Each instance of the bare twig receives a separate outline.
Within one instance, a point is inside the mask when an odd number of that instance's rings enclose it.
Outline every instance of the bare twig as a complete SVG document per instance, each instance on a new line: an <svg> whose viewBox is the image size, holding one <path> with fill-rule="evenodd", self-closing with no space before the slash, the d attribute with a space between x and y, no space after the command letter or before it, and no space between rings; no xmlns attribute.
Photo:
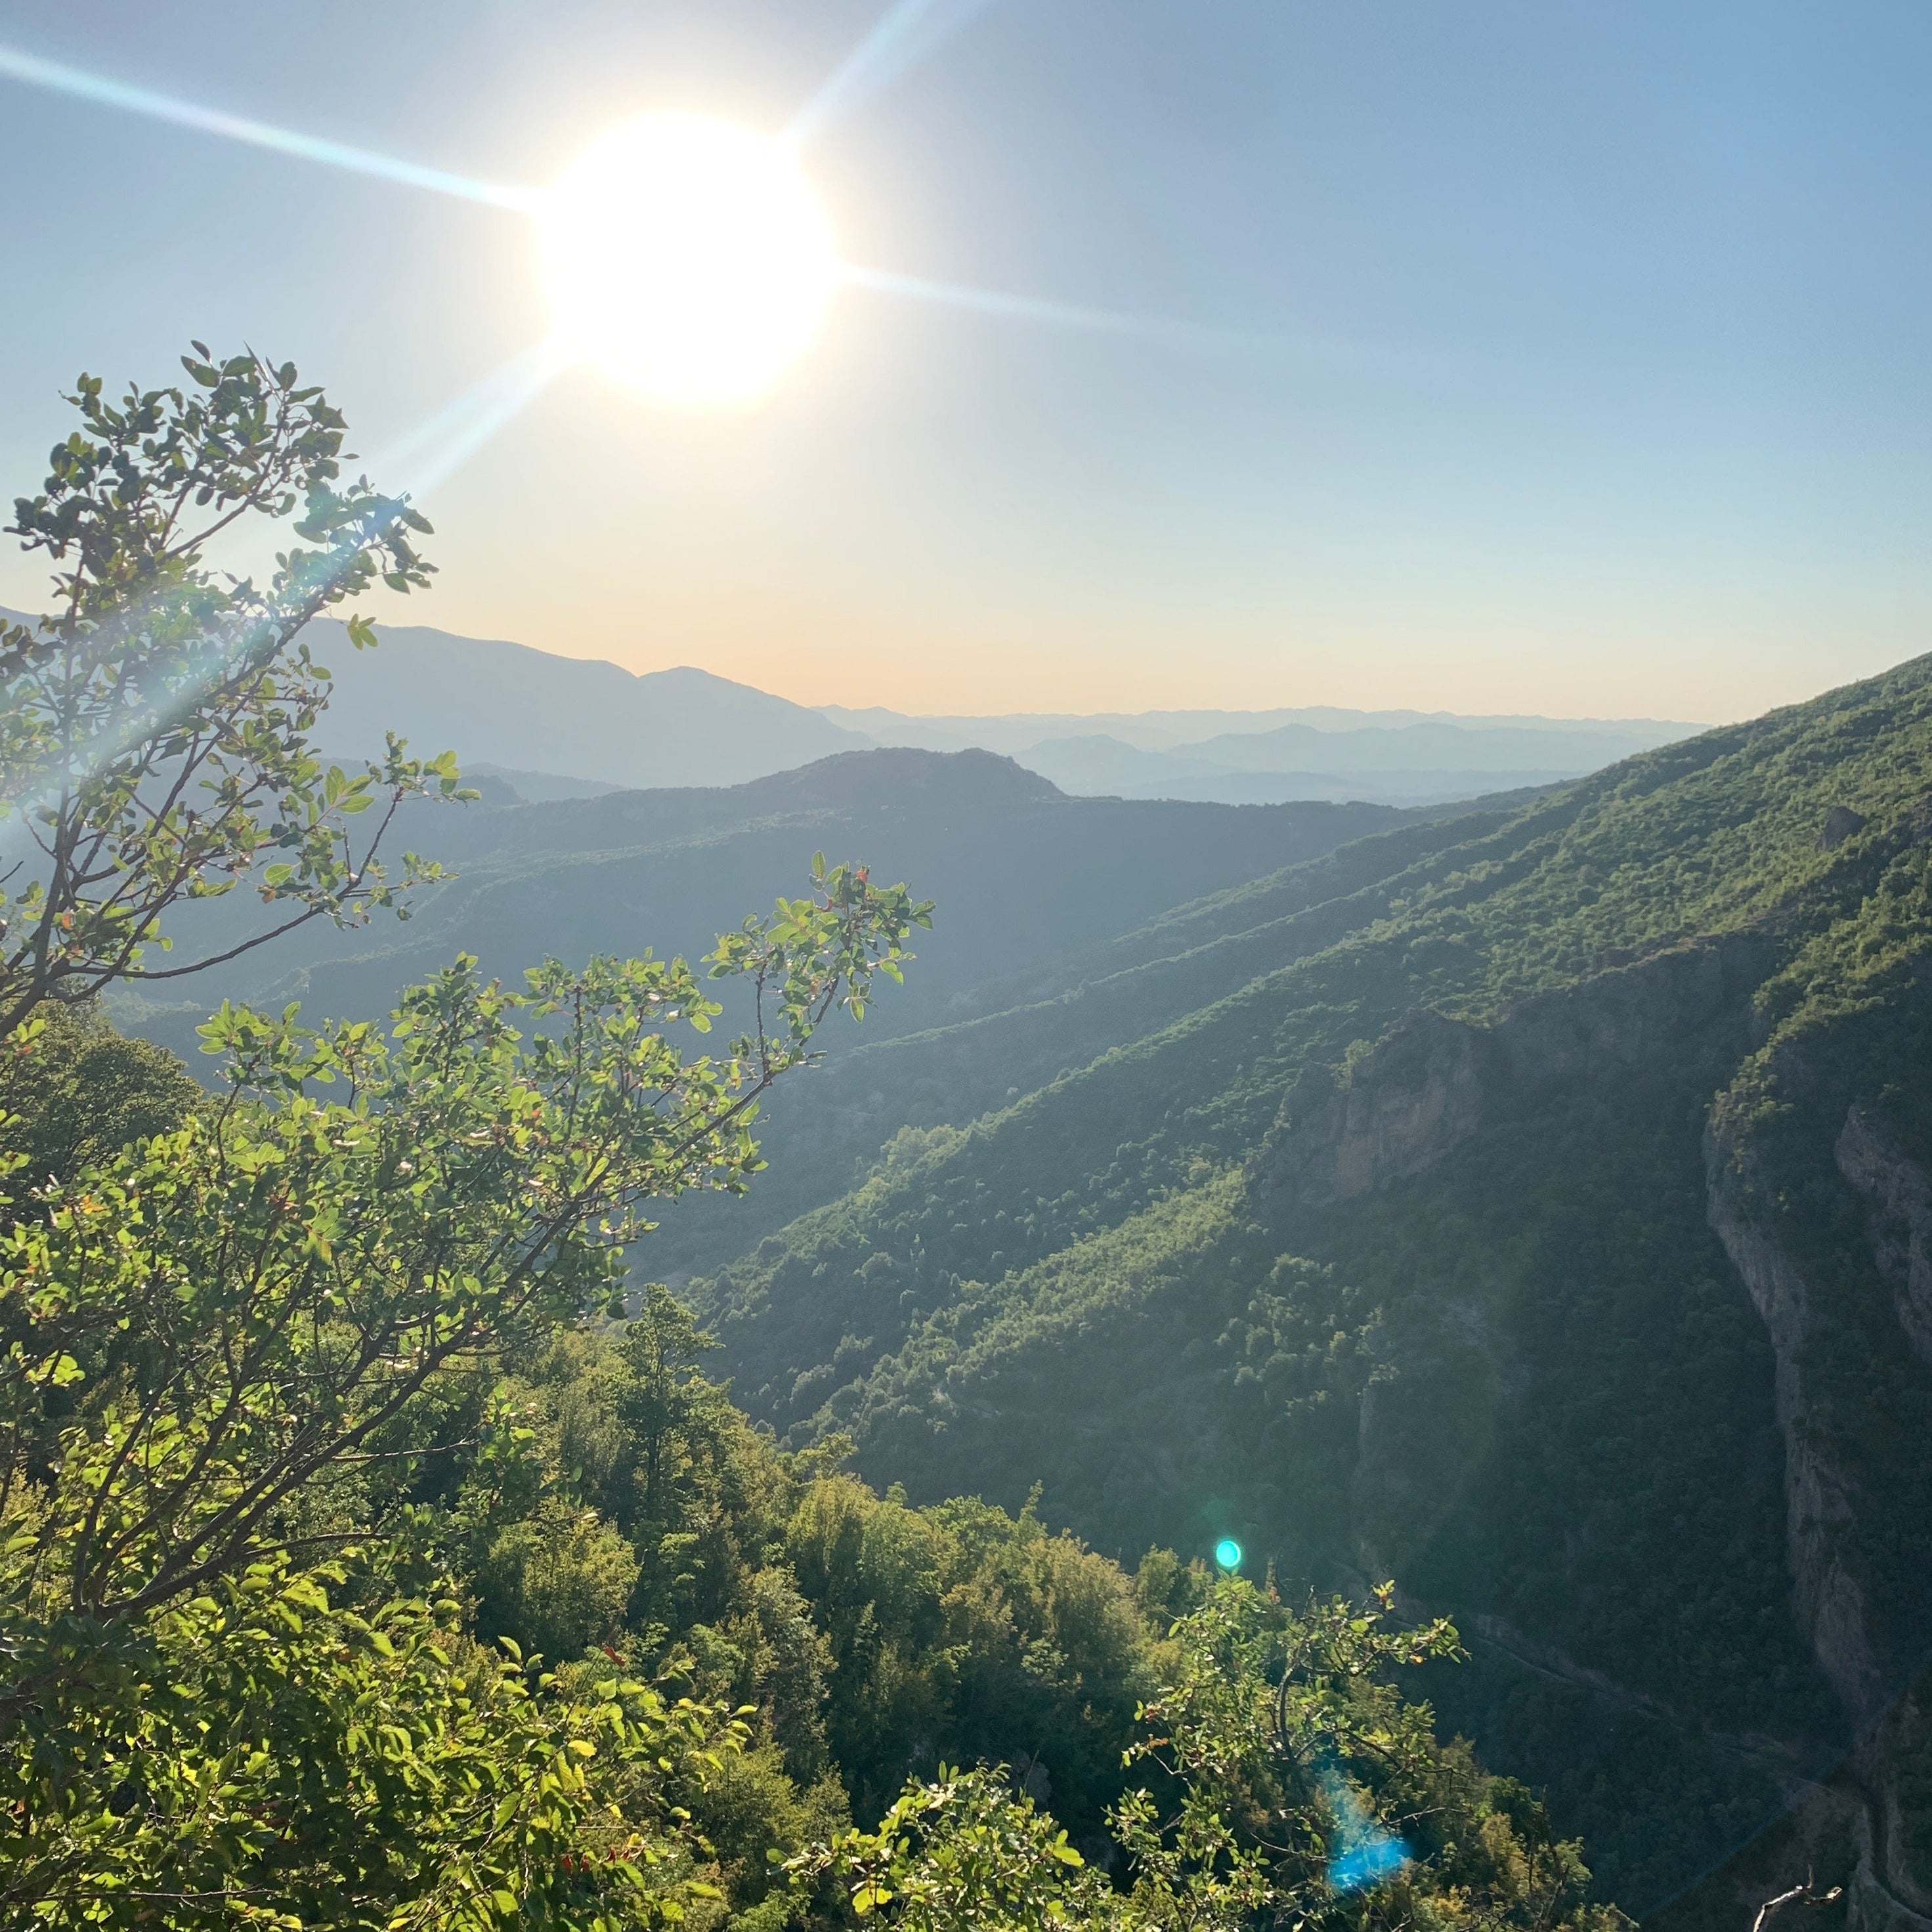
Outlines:
<svg viewBox="0 0 1932 1932"><path fill-rule="evenodd" d="M1821 1906L1837 1900L1842 1894L1842 1887L1834 1886L1825 1893L1816 1892L1814 1873L1808 1870L1804 1881L1765 1901L1758 1909L1750 1932L1763 1932L1768 1919L1784 1908L1796 1903L1810 1906Z"/></svg>

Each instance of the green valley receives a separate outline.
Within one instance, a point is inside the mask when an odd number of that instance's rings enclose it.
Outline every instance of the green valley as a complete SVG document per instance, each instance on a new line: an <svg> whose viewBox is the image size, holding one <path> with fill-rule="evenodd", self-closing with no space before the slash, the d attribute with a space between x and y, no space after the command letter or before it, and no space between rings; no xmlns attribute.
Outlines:
<svg viewBox="0 0 1932 1932"><path fill-rule="evenodd" d="M1928 1642L1926 1262L1924 870L1932 668L1922 661L1865 686L1642 756L1508 811L1388 833L1189 910L1164 952L1156 926L1124 944L1127 983L1158 953L1173 986L1219 949L1240 984L1142 1006L1063 1042L976 1118L900 1132L862 1184L720 1268L695 1288L748 1413L794 1445L850 1432L863 1471L932 1497L968 1486L1013 1507L1039 1482L1044 1515L1115 1551L1156 1538L1200 1551L1230 1531L1284 1576L1322 1586L1382 1573L1473 1634L1478 1666L1438 1694L1496 1763L1550 1788L1562 1825L1585 1832L1614 1894L1641 1908L1678 1893L1836 1762L1856 1735L1879 1811L1896 1803L1904 1694ZM1002 1041L1054 1024L1036 1006L854 1057L994 1084ZM1902 1827L1861 1868L1912 1910L1924 1884ZM1810 1802L1840 1820L1859 1807L1838 1785Z"/></svg>

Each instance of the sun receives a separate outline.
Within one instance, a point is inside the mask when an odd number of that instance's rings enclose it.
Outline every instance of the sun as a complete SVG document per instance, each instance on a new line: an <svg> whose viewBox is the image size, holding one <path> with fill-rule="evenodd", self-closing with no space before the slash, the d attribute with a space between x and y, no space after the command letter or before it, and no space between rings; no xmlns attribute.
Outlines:
<svg viewBox="0 0 1932 1932"><path fill-rule="evenodd" d="M742 404L757 398L799 357L814 337L840 270L825 216L787 144L718 119L659 112L610 129L575 158L547 193L538 212L542 272L560 350L667 404L692 408Z"/></svg>

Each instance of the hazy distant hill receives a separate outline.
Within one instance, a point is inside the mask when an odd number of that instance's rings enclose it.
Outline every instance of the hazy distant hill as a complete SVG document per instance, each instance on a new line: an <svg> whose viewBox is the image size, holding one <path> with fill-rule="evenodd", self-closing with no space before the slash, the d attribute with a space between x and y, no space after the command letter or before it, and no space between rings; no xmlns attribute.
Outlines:
<svg viewBox="0 0 1932 1932"><path fill-rule="evenodd" d="M506 641L467 638L426 627L382 625L376 650L356 653L338 622L320 621L308 634L317 656L336 674L337 690L322 731L322 749L337 758L376 756L392 729L422 752L454 748L465 767L502 778L528 802L581 796L587 789L732 785L868 745L1002 753L1075 794L1262 805L1312 799L1423 806L1572 778L1699 728L1666 721L1484 717L1318 706L1251 712L1198 710L1124 714L910 717L883 709L811 708L692 668L635 675L605 661L562 656Z"/></svg>
<svg viewBox="0 0 1932 1932"><path fill-rule="evenodd" d="M1435 724L1334 733L1294 724L1267 733L1230 734L1169 751L1144 750L1106 733L1044 740L1016 754L1018 761L1076 795L1180 798L1229 803L1270 803L1305 799L1360 799L1403 806L1436 803L1572 779L1627 754L1629 747L1604 733L1468 730Z"/></svg>
<svg viewBox="0 0 1932 1932"><path fill-rule="evenodd" d="M1043 1514L1129 1555L1157 1540L1202 1552L1231 1532L1293 1588L1395 1576L1413 1608L1452 1613L1475 1656L1434 1687L1447 1722L1471 1732L1490 1762L1544 1786L1612 1896L1651 1912L1802 1797L1800 1818L1744 1854L1756 1886L1778 1846L1852 1888L1856 1928L1918 1924L1932 1901L1932 658L1760 720L1654 750L1528 801L1409 824L1168 914L920 1036L869 1042L824 1076L808 1114L773 1111L767 1150L824 1184L866 1137L902 1128L856 1188L782 1230L724 1215L667 1229L680 1259L734 1256L694 1287L748 1410L792 1444L847 1432L865 1471L928 1496L969 1489L1015 1506L1042 1483ZM1743 1923L1727 1876L1680 1908L1680 1925Z"/></svg>
<svg viewBox="0 0 1932 1932"><path fill-rule="evenodd" d="M314 653L335 673L336 687L322 740L336 756L370 756L380 751L386 729L399 731L422 752L454 747L464 762L631 787L736 784L869 742L809 709L702 670L686 668L637 676L607 662L562 657L508 642L465 638L428 628L382 625L376 650L356 652L338 623L323 622L310 627Z"/></svg>
<svg viewBox="0 0 1932 1932"><path fill-rule="evenodd" d="M322 623L312 630L317 653L338 675L326 741L336 754L370 755L394 728L422 749L455 748L464 761L531 775L526 797L556 796L561 780L638 788L730 784L796 767L839 750L875 744L947 750L982 748L1007 754L1073 793L1253 804L1312 798L1421 805L1573 778L1696 728L1663 721L1480 718L1321 707L1254 712L1184 711L1086 718L1047 715L914 718L880 710L813 709L692 668L634 675L606 661L560 656L508 642L465 638L427 628L383 625L378 650L357 654L335 624Z"/></svg>
<svg viewBox="0 0 1932 1932"><path fill-rule="evenodd" d="M1302 726L1339 736L1367 729L1392 730L1418 724L1437 724L1457 730L1574 733L1599 735L1618 748L1612 755L1624 755L1692 734L1704 727L1682 722L1647 718L1554 718L1537 715L1477 715L1396 709L1372 711L1336 706L1281 707L1242 711L1208 709L1119 712L912 716L877 706L860 709L829 704L818 708L830 721L880 742L948 750L976 746L1012 755L1047 740L1104 734L1143 750L1168 751L1220 735L1264 734L1286 726Z"/></svg>
<svg viewBox="0 0 1932 1932"><path fill-rule="evenodd" d="M596 797L623 788L604 782L499 766L487 762L468 761L463 765L463 776L467 785L481 786L485 780L496 780L514 795L513 802L532 804Z"/></svg>
<svg viewBox="0 0 1932 1932"><path fill-rule="evenodd" d="M1066 716L909 718L878 708L857 711L827 706L825 716L882 742L952 748L972 744L1006 753L1072 793L1252 803L1314 798L1372 800L1401 805L1435 803L1576 778L1630 754L1691 734L1698 727L1658 720L1558 720L1535 717L1478 718L1402 711L1371 712L1325 707L1242 712L1210 711Z"/></svg>
<svg viewBox="0 0 1932 1932"><path fill-rule="evenodd" d="M1376 805L1298 804L1262 808L1067 798L1039 776L984 752L946 754L902 749L848 753L735 787L623 791L532 806L418 806L397 829L396 842L446 860L460 876L420 897L415 918L344 932L312 926L186 984L179 1006L123 1009L123 1022L185 1052L196 1022L224 996L301 1000L314 1012L346 1016L380 1015L403 986L429 974L460 949L478 954L487 970L514 976L549 952L577 962L597 951L701 953L721 932L803 886L812 852L866 860L879 875L907 880L940 908L908 986L878 1004L862 1037L931 1025L970 1009L975 988L1020 970L1039 974L1168 908L1319 854L1397 818ZM181 958L230 944L254 914L240 896L187 910L171 928Z"/></svg>
<svg viewBox="0 0 1932 1932"><path fill-rule="evenodd" d="M1433 768L1478 772L1515 772L1527 768L1600 767L1645 748L1631 732L1582 725L1560 728L1543 725L1481 726L1424 720L1392 728L1372 724L1349 730L1322 730L1306 723L1288 723L1264 730L1227 732L1173 748L1172 758L1197 760L1227 770L1277 772L1324 771L1378 774Z"/></svg>

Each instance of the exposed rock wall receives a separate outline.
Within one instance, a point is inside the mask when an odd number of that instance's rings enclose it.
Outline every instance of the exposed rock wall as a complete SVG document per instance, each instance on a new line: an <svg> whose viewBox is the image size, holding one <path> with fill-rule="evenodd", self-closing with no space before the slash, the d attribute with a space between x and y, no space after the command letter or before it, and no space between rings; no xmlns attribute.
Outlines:
<svg viewBox="0 0 1932 1932"><path fill-rule="evenodd" d="M1424 1011L1406 1018L1358 1066L1346 1087L1319 1073L1299 1082L1283 1104L1282 1124L1287 1130L1265 1154L1258 1180L1262 1195L1312 1208L1348 1200L1427 1168L1478 1129L1497 1072L1494 1036L1486 1030Z"/></svg>
<svg viewBox="0 0 1932 1932"><path fill-rule="evenodd" d="M1859 1736L1846 1760L1793 1812L1786 1863L1811 1856L1814 1842L1837 1832L1850 1852L1846 1888L1849 1932L1932 1932L1932 1876L1916 1869L1900 1799L1900 1776L1912 1775L1932 1747L1932 1720L1920 1706L1924 1689L1892 1698L1867 1625L1865 1591L1844 1557L1845 1533L1861 1506L1858 1490L1834 1460L1829 1426L1806 1388L1805 1346L1818 1316L1814 1287L1778 1232L1772 1190L1758 1171L1743 1127L1720 1100L1706 1138L1708 1217L1745 1284L1774 1346L1777 1417L1785 1440L1788 1559L1798 1619ZM1871 1254L1880 1279L1890 1290L1904 1345L1932 1366L1932 1177L1906 1153L1876 1107L1853 1100L1832 1148L1839 1174L1867 1203ZM1805 1070L1795 1061L1784 1070L1802 1084Z"/></svg>
<svg viewBox="0 0 1932 1932"><path fill-rule="evenodd" d="M1841 1560L1838 1545L1855 1510L1852 1488L1831 1458L1808 1414L1802 1358L1812 1319L1810 1292L1802 1271L1763 1214L1750 1157L1737 1142L1720 1109L1706 1138L1708 1219L1744 1283L1775 1352L1775 1410L1786 1450L1786 1550L1798 1617L1829 1681L1855 1722L1863 1724L1876 1714L1885 1700L1882 1678L1865 1624L1864 1590Z"/></svg>
<svg viewBox="0 0 1932 1932"><path fill-rule="evenodd" d="M1512 1006L1494 1027L1480 1027L1423 1010L1407 1016L1352 1069L1342 1084L1326 1069L1306 1076L1289 1094L1252 1174L1258 1200L1278 1206L1322 1207L1360 1196L1425 1171L1469 1137L1498 1103L1534 1097L1666 1052L1742 1005L1770 965L1770 945L1750 934L1679 946Z"/></svg>
<svg viewBox="0 0 1932 1932"><path fill-rule="evenodd" d="M1715 1087L1754 1045L1750 995L1773 966L1773 941L1748 934L1678 947L1516 1004L1489 1028L1420 1011L1407 1017L1341 1075L1318 1070L1297 1084L1250 1170L1253 1199L1274 1211L1324 1208L1424 1173L1503 1113L1676 1053L1716 1050ZM1845 1850L1851 1932L1932 1932L1932 1882L1916 1874L1906 1851L1894 1776L1904 1726L1918 1756L1932 1745L1932 1724L1893 1707L1867 1613L1867 1592L1847 1553L1861 1498L1834 1453L1831 1428L1806 1380L1805 1351L1816 1319L1816 1290L1779 1233L1773 1191L1757 1171L1742 1113L1732 1114L1720 1095L1704 1138L1707 1216L1764 1324L1775 1358L1774 1406L1785 1450L1786 1552L1795 1616L1861 1742L1826 1784L1814 1786L1793 1816L1834 1834ZM1874 1258L1892 1295L1905 1344L1932 1366L1932 1176L1906 1155L1874 1109L1852 1105L1834 1145L1838 1172L1868 1203ZM1376 1389L1362 1402L1358 1486L1377 1470ZM1478 1618L1478 1634L1503 1642Z"/></svg>
<svg viewBox="0 0 1932 1932"><path fill-rule="evenodd" d="M1892 1289L1900 1326L1919 1359L1932 1365L1932 1179L1905 1154L1881 1118L1862 1102L1852 1103L1834 1150L1838 1168L1846 1180L1871 1204L1870 1231L1874 1258L1881 1276Z"/></svg>
<svg viewBox="0 0 1932 1932"><path fill-rule="evenodd" d="M1496 1028L1511 1081L1532 1094L1584 1082L1678 1050L1684 1042L1732 1012L1743 1018L1750 994L1772 969L1774 944L1760 935L1741 932L1718 940L1678 946L1597 975L1575 986L1532 997L1511 1006Z"/></svg>
<svg viewBox="0 0 1932 1932"><path fill-rule="evenodd" d="M1719 942L1682 946L1512 1006L1492 1028L1423 1012L1407 1017L1338 1081L1325 1072L1305 1078L1289 1095L1252 1174L1256 1199L1276 1208L1316 1208L1348 1200L1425 1171L1468 1139L1495 1111L1679 1050L1730 1015L1741 1020L1772 959L1770 942L1748 934ZM1808 1409L1802 1362L1812 1316L1810 1287L1762 1207L1749 1157L1718 1107L1706 1139L1707 1214L1767 1328L1776 1359L1775 1412L1786 1448L1786 1552L1798 1622L1855 1725L1869 1722L1884 1706L1884 1682L1867 1624L1864 1589L1841 1552L1857 1498ZM1855 1107L1838 1144L1840 1168L1873 1204L1876 1244L1912 1346L1932 1361L1932 1181L1899 1151L1864 1112Z"/></svg>

